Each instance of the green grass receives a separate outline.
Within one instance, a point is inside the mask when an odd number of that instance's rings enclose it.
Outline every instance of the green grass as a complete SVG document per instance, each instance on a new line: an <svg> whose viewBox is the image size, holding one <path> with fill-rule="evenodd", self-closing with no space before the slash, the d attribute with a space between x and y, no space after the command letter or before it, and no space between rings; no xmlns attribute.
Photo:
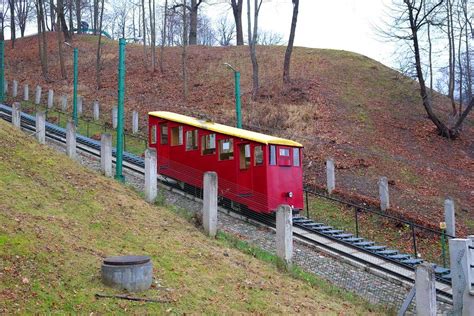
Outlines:
<svg viewBox="0 0 474 316"><path fill-rule="evenodd" d="M323 289L280 269L255 250L256 256L234 248L230 241L207 239L199 229L175 213L183 211L177 208L170 209L145 203L140 195L126 186L85 169L63 155L35 143L33 138L17 132L5 122L0 121L0 215L0 269L1 273L0 292L0 314L91 314L159 314L170 313L238 314L247 313L270 314L343 314L352 315L383 314L360 299ZM122 292L104 287L100 281L100 263L106 255L145 254L151 256L154 267L154 276L157 286L135 296L169 299L170 303L156 304L110 299L95 299L94 293L118 294Z"/></svg>

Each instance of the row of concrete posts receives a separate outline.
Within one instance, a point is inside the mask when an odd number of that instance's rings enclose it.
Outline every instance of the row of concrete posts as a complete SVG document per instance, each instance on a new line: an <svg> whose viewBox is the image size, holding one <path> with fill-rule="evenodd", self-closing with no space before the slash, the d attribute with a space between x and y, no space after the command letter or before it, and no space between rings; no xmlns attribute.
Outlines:
<svg viewBox="0 0 474 316"><path fill-rule="evenodd" d="M134 134L138 133L139 129L139 116L137 111L132 111L132 133ZM97 100L93 102L92 108L92 112L93 120L98 121L100 118L100 106ZM54 91L49 88L47 98L47 108L51 110L54 106ZM42 94L42 86L36 86L34 103L37 105L41 104ZM60 107L63 112L68 111L68 99L66 95L62 95L60 98ZM117 106L114 106L112 110L112 125L115 130L117 127ZM83 111L83 97L78 96L77 101L77 111L78 115L82 115ZM13 80L12 87L12 97L15 98L18 96L18 82L15 80ZM29 85L25 83L23 91L23 101L29 101ZM9 92L8 91L8 83L9 82L5 81L5 93Z"/></svg>
<svg viewBox="0 0 474 316"><path fill-rule="evenodd" d="M455 207L454 202L451 198L447 198L444 203L444 207L446 230L446 234L451 237L456 237L455 226ZM390 208L389 185L387 177L380 177L378 182L379 194L380 208L383 212ZM335 174L335 163L333 159L328 159L326 162L326 174L327 176L326 187L328 194L332 194L336 187Z"/></svg>

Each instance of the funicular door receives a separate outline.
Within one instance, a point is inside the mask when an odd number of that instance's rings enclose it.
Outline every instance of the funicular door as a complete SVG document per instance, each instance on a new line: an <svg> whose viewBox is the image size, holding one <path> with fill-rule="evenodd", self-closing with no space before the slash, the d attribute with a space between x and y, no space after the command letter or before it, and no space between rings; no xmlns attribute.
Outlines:
<svg viewBox="0 0 474 316"><path fill-rule="evenodd" d="M253 187L252 186L252 179L251 156L251 147L249 143L242 143L238 145L238 154L237 152L238 161L237 168L238 166L237 178L237 182L238 186L239 194L244 195L251 195Z"/></svg>
<svg viewBox="0 0 474 316"><path fill-rule="evenodd" d="M157 126L157 151L158 169L159 167L158 173L169 168L169 154L170 156L169 149L169 122L160 122Z"/></svg>

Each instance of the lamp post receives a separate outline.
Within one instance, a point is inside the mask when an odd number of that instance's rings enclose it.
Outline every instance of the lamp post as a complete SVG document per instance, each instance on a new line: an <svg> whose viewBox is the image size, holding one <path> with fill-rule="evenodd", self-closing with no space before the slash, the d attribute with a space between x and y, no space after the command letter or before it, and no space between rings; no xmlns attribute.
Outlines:
<svg viewBox="0 0 474 316"><path fill-rule="evenodd" d="M4 42L2 39L0 42L0 88L1 86L0 93L0 103L4 101L4 94L5 90L4 81L5 83L4 74Z"/></svg>
<svg viewBox="0 0 474 316"><path fill-rule="evenodd" d="M124 107L125 85L125 49L126 41L124 37L119 40L119 54L118 77L118 100L117 123L117 128L116 133L117 137L116 148L116 170L115 179L121 182L125 181L122 171L124 143Z"/></svg>
<svg viewBox="0 0 474 316"><path fill-rule="evenodd" d="M237 128L242 128L241 104L240 87L240 72L236 70L233 66L228 63L224 63L225 67L226 66L234 72L235 90L235 97L236 117L236 122Z"/></svg>
<svg viewBox="0 0 474 316"><path fill-rule="evenodd" d="M76 127L77 125L78 127L78 120L77 101L78 79L78 49L77 47L73 47L67 42L63 42L69 47L73 48L73 119Z"/></svg>

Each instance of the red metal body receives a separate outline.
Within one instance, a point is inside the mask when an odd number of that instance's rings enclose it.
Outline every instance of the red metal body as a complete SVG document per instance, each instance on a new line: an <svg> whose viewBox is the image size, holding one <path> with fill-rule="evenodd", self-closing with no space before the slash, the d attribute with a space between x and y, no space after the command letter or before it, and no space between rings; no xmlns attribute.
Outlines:
<svg viewBox="0 0 474 316"><path fill-rule="evenodd" d="M203 174L208 171L215 171L218 175L218 186L219 196L227 198L236 203L247 206L251 210L261 213L273 213L280 204L287 204L298 210L303 209L302 148L285 145L264 143L214 131L156 116L149 114L149 146L157 149L158 163L158 173L193 186L202 188ZM206 136L211 135L215 134L215 139L208 142L214 145L214 150L205 149Z"/></svg>

